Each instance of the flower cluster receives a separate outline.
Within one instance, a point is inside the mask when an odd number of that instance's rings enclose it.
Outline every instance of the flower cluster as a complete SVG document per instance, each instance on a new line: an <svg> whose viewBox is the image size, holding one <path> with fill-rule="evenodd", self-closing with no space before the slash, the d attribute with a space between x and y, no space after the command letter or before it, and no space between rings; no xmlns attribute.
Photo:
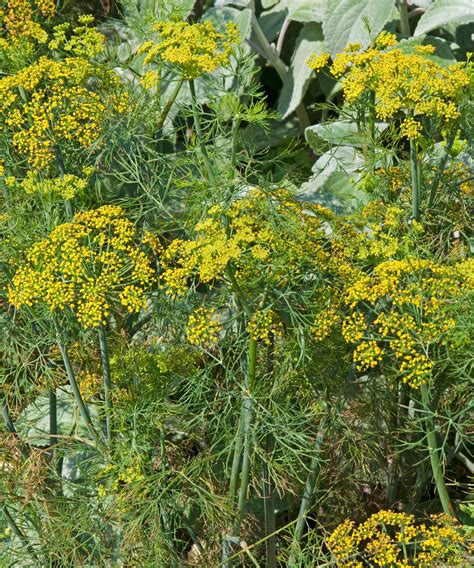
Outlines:
<svg viewBox="0 0 474 568"><path fill-rule="evenodd" d="M189 316L188 322L186 328L186 333L188 341L192 344L207 348L211 348L217 343L221 329L221 325L215 316L215 310L211 309L207 309L204 307L200 307Z"/></svg>
<svg viewBox="0 0 474 568"><path fill-rule="evenodd" d="M367 565L358 559L363 558L368 560L370 566L397 567L440 565L458 565L462 563L463 547L465 540L461 533L461 528L455 519L446 515L431 515L429 527L422 523L417 524L414 515L386 510L381 510L356 527L354 522L347 519L336 528L327 540L327 546L341 568L362 568Z"/></svg>
<svg viewBox="0 0 474 568"><path fill-rule="evenodd" d="M7 186L12 187L14 186L28 194L38 194L50 196L57 196L63 199L71 200L77 195L83 192L87 186L87 179L71 174L66 174L61 177L49 178L41 179L36 171L29 171L26 177L18 183L14 177L9 177L6 181Z"/></svg>
<svg viewBox="0 0 474 568"><path fill-rule="evenodd" d="M38 21L41 17L45 18L49 18L55 14L56 8L56 2L53 0L36 0L34 3L29 0L9 0L1 3L0 14L1 36L6 35L8 39L2 38L0 42L0 49L7 49L17 47L19 39L34 40L40 43L45 43L48 37L47 33Z"/></svg>
<svg viewBox="0 0 474 568"><path fill-rule="evenodd" d="M240 36L236 24L231 22L227 24L225 33L219 33L210 20L202 23L174 22L158 22L152 27L159 35L158 42L148 41L141 45L137 53L145 53L144 65L148 64L156 59L167 62L177 67L182 76L187 79L194 79L206 73L211 73L219 67L228 63L234 45L240 41Z"/></svg>
<svg viewBox="0 0 474 568"><path fill-rule="evenodd" d="M270 345L272 337L281 333L281 325L275 323L276 314L270 309L263 310L258 310L254 313L247 326L247 329L250 335L254 340L261 341L266 345Z"/></svg>
<svg viewBox="0 0 474 568"><path fill-rule="evenodd" d="M102 385L103 381L102 377L98 373L94 373L87 370L88 371L83 371L77 374L77 380L80 391L83 398L86 402L91 401L97 395L102 392Z"/></svg>
<svg viewBox="0 0 474 568"><path fill-rule="evenodd" d="M84 328L97 327L105 323L114 303L124 306L130 313L137 312L145 305L145 292L154 281L155 276L147 256L136 244L136 234L132 223L124 215L124 211L119 207L110 205L76 214L71 223L62 224L54 229L48 238L35 244L28 250L26 263L18 269L13 278L13 285L8 292L9 302L17 308L43 302L52 313L70 308Z"/></svg>
<svg viewBox="0 0 474 568"><path fill-rule="evenodd" d="M76 57L87 59L91 59L98 55L103 51L105 43L105 36L94 27L89 27L95 21L92 15L81 15L78 19L79 26L72 27L70 23L64 23L54 27L53 36L48 45L51 50L61 50L71 54ZM72 30L72 34L68 35Z"/></svg>
<svg viewBox="0 0 474 568"><path fill-rule="evenodd" d="M393 34L383 32L367 50L360 51L360 45L351 45L335 57L330 69L332 75L337 79L341 79L346 102L352 104L358 101L368 104L367 94L374 96L375 116L384 121L395 117L401 110L408 118L402 122L401 133L408 138L416 138L421 135L422 125L418 119L423 117L438 118L445 124L460 117L459 103L464 90L469 84L469 76L461 64L457 63L445 68L428 57L436 49L430 45L416 46L410 51L400 49ZM322 56L310 58L309 65L317 70L321 69L326 63Z"/></svg>
<svg viewBox="0 0 474 568"><path fill-rule="evenodd" d="M211 285L217 280L227 279L234 280L241 286L245 288L258 279L271 279L274 285L285 283L301 274L304 259L321 255L321 243L324 238L324 232L321 228L320 211L315 207L313 216L305 212L303 206L290 198L287 190L278 190L268 197L260 188L255 188L240 199L234 200L226 210L220 206L213 206L208 210L206 218L195 226L195 237L189 240L175 239L162 255L162 281L168 295L176 298L186 293L192 277L197 277L200 282ZM278 214L282 220L277 229L274 221Z"/></svg>
<svg viewBox="0 0 474 568"><path fill-rule="evenodd" d="M14 74L0 79L0 107L3 125L13 134L13 144L21 155L26 156L32 169L39 170L46 169L55 158L57 147L61 144L74 144L85 149L97 141L102 131L104 119L110 111L125 112L127 102L116 92L120 82L117 76L83 58L72 57L62 61L56 61L42 56L38 61ZM92 79L100 84L101 89L94 91L89 86Z"/></svg>
<svg viewBox="0 0 474 568"><path fill-rule="evenodd" d="M395 359L398 372L404 382L416 389L428 379L434 366L430 358L430 351L433 347L446 345L453 330L456 326L456 321L450 314L450 303L466 294L471 285L465 274L470 271L472 277L472 261L463 261L451 267L428 260L407 258L403 260L388 260L377 265L370 274L361 277L345 289L345 302L351 313L342 321L342 335L348 343L355 344L354 359L358 370L364 371L375 367L381 363L384 355L391 356ZM366 320L368 308L371 321Z"/></svg>

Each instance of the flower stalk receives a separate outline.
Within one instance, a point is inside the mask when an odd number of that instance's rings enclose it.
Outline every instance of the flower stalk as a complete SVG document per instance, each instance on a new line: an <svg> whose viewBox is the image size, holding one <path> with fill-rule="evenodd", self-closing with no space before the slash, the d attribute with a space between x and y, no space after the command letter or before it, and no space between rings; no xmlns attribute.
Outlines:
<svg viewBox="0 0 474 568"><path fill-rule="evenodd" d="M100 351L104 389L105 411L106 439L109 445L112 441L112 403L111 396L112 384L110 368L110 362L107 341L105 328L102 324L98 330Z"/></svg>
<svg viewBox="0 0 474 568"><path fill-rule="evenodd" d="M256 370L257 340L250 336L248 352L248 370L247 381L243 402L243 434L244 438L243 449L243 458L241 474L241 481L237 509L237 518L234 527L235 534L239 534L241 525L246 509L250 473L251 459L251 437L252 421L253 403L252 398L254 389Z"/></svg>
<svg viewBox="0 0 474 568"><path fill-rule="evenodd" d="M184 79L179 79L176 83L170 97L164 105L162 110L158 121L156 127L159 130L161 130L168 115L184 83Z"/></svg>
<svg viewBox="0 0 474 568"><path fill-rule="evenodd" d="M428 384L424 383L420 386L424 411L426 416L425 423L426 434L431 467L437 491L444 513L452 516L456 516L453 506L448 493L444 478L442 462L440 458L442 450L438 445L436 435L436 431L431 408L431 398Z"/></svg>
<svg viewBox="0 0 474 568"><path fill-rule="evenodd" d="M89 411L81 395L75 376L74 372L65 343L61 339L59 327L55 321L57 344L61 354L68 379L76 404L89 432L99 448L103 449L104 445L92 422Z"/></svg>
<svg viewBox="0 0 474 568"><path fill-rule="evenodd" d="M322 419L319 425L315 443L315 454L311 461L308 475L299 509L298 519L296 524L291 547L291 552L287 563L288 568L296 566L296 555L300 545L303 532L306 522L306 517L310 502L314 493L320 469L321 463L320 451L324 440L325 419Z"/></svg>
<svg viewBox="0 0 474 568"><path fill-rule="evenodd" d="M419 220L420 212L421 184L417 143L414 139L410 139L410 159L411 171L412 193L412 219Z"/></svg>
<svg viewBox="0 0 474 568"><path fill-rule="evenodd" d="M194 80L190 78L189 84L191 95L191 100L194 124L196 132L197 141L203 157L210 180L214 185L216 182L216 178L204 140L201 123L200 115L198 107L197 99Z"/></svg>

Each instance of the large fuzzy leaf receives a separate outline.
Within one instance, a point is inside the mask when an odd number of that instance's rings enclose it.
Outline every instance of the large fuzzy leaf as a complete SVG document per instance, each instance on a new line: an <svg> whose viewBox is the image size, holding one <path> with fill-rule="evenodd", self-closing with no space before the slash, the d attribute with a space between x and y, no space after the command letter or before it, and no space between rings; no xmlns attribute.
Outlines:
<svg viewBox="0 0 474 568"><path fill-rule="evenodd" d="M288 12L288 18L296 21L305 22L322 22L324 16L325 0L286 0Z"/></svg>
<svg viewBox="0 0 474 568"><path fill-rule="evenodd" d="M315 23L308 23L303 28L298 36L290 67L280 95L278 110L284 118L293 112L301 102L307 90L312 73L312 71L306 63L307 60L312 53L319 54L324 51L324 45L322 32L320 24Z"/></svg>
<svg viewBox="0 0 474 568"><path fill-rule="evenodd" d="M468 23L474 21L474 0L435 0L428 8L419 21L416 29L414 33L415 36L421 35L447 24L454 22L461 23Z"/></svg>
<svg viewBox="0 0 474 568"><path fill-rule="evenodd" d="M326 8L323 23L324 36L328 45L330 53L334 55L340 52L350 43L360 43L363 47L367 47L375 36L379 33L390 18L394 7L394 0L326 0Z"/></svg>

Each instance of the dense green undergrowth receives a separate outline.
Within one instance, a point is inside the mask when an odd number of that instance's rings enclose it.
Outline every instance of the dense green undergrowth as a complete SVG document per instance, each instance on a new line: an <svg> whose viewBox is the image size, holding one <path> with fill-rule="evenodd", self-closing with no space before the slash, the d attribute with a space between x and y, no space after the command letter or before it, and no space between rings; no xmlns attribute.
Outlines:
<svg viewBox="0 0 474 568"><path fill-rule="evenodd" d="M48 0L7 0L0 2L1 210L0 217L0 376L3 422L0 428L0 566L268 566L465 566L470 565L472 446L469 436L472 412L472 195L473 73L468 50L474 12L466 1L320 0L268 0L65 3Z"/></svg>

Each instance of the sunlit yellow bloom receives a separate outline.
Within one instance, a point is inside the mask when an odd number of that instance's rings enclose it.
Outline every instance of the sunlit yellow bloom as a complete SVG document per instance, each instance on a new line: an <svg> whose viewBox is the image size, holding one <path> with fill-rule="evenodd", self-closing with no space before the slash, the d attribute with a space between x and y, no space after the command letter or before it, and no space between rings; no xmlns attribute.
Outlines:
<svg viewBox="0 0 474 568"><path fill-rule="evenodd" d="M146 41L137 52L146 54L144 61L145 66L155 60L161 60L176 66L185 78L194 79L206 73L210 73L219 67L228 63L234 45L240 42L239 32L235 23L231 22L226 25L225 33L218 33L211 21L205 21L201 23L175 22L158 22L152 27L159 35L158 42Z"/></svg>
<svg viewBox="0 0 474 568"><path fill-rule="evenodd" d="M25 306L31 307L38 303L45 304L53 313L67 309L71 310L84 328L97 327L105 323L114 304L122 305L130 313L138 312L144 305L146 291L155 280L154 272L145 253L137 246L135 229L120 207L107 205L94 210L77 213L71 222L60 225L53 230L47 239L37 242L28 250L25 263L19 267L13 278L13 284L8 291L8 297L11 304L18 308Z"/></svg>

